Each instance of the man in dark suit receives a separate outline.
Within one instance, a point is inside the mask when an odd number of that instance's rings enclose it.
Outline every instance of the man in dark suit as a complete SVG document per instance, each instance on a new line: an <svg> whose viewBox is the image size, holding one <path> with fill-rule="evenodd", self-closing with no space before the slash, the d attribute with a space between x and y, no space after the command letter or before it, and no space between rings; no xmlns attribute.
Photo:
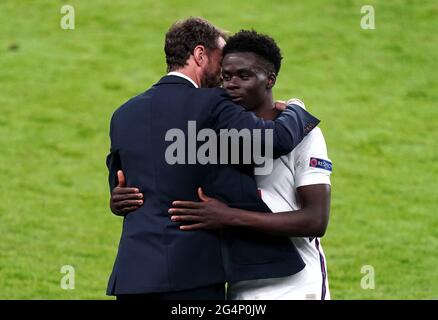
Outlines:
<svg viewBox="0 0 438 320"><path fill-rule="evenodd" d="M181 162L171 165L165 155L170 144L167 138L169 131L177 129L188 136L192 133L188 121L196 121L195 134L204 129L213 129L217 133L224 129L251 130L260 130L262 139L272 133L272 145L274 157L289 153L320 121L298 106L289 106L273 121L262 120L234 103L224 90L218 89L222 48L225 43L225 35L210 23L200 18L191 18L184 21L175 23L166 34L165 46L166 60L169 73L147 91L129 100L113 114L110 127L111 151L107 159L111 191L118 185L117 171L122 170L126 174L126 186L137 186L143 195L142 206L128 215L124 216L123 229L117 256L107 290L108 295L117 295L119 299L136 298L161 299L225 299L224 282L286 276L301 271L305 264L288 239L268 236L264 237L247 232L231 236L224 232L204 230L192 232L184 232L179 229L179 224L171 221L168 212L174 199L197 200L197 187L202 186L207 194L220 199L232 206L250 210L269 212L268 208L258 196L252 170L246 165L235 165L211 163L206 164ZM187 141L187 145L200 141ZM184 154L184 159L192 155Z"/></svg>

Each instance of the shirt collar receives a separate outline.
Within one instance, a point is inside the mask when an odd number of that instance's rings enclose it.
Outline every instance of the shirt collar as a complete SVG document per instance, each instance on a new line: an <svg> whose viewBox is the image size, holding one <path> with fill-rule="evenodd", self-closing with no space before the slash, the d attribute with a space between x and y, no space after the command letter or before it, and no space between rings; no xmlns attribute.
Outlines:
<svg viewBox="0 0 438 320"><path fill-rule="evenodd" d="M171 71L173 72L170 72L166 75L169 75L181 77L191 82L195 87L195 88L199 88L199 87L191 78L184 74L176 71Z"/></svg>

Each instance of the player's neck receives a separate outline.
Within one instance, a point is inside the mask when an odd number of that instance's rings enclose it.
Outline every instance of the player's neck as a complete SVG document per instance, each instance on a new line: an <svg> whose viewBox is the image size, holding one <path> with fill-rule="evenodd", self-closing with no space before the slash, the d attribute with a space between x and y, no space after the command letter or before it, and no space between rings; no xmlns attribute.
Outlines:
<svg viewBox="0 0 438 320"><path fill-rule="evenodd" d="M275 118L278 114L278 110L274 108L274 102L272 94L272 91L268 93L267 94L264 100L255 108L253 110L257 116L266 120L271 120Z"/></svg>

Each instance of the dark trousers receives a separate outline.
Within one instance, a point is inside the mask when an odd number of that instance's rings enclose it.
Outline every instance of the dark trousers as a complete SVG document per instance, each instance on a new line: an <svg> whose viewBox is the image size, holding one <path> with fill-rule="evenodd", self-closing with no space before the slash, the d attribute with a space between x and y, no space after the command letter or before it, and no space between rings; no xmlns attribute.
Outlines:
<svg viewBox="0 0 438 320"><path fill-rule="evenodd" d="M136 294L127 294L117 295L117 300L122 301L132 301L155 300L225 300L225 284L221 283L204 287L186 290L171 292L154 293Z"/></svg>

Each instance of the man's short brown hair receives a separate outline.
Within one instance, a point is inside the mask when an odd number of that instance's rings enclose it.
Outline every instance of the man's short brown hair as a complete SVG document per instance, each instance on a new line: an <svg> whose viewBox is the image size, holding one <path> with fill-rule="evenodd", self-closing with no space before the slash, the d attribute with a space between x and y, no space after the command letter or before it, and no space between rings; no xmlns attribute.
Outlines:
<svg viewBox="0 0 438 320"><path fill-rule="evenodd" d="M225 32L217 28L206 20L198 17L191 17L185 20L175 22L170 28L166 34L164 47L168 72L181 68L187 65L187 61L197 45L202 45L208 49L214 49L218 48L218 39L221 37L225 39L227 37Z"/></svg>

